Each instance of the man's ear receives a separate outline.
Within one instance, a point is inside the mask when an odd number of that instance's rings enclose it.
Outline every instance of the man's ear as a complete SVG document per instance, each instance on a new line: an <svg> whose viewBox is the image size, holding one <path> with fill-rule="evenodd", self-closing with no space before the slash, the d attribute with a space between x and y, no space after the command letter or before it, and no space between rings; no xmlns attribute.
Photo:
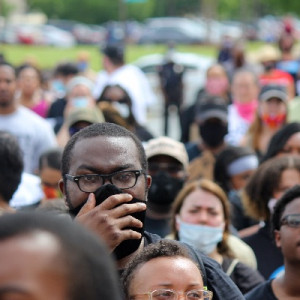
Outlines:
<svg viewBox="0 0 300 300"><path fill-rule="evenodd" d="M149 175L147 175L146 180L147 187L148 191L151 186L152 181L152 177Z"/></svg>
<svg viewBox="0 0 300 300"><path fill-rule="evenodd" d="M63 180L64 179L60 179L58 183L59 188L63 195L63 197L64 201L67 206L68 207L69 207L67 202L66 199L65 186Z"/></svg>
<svg viewBox="0 0 300 300"><path fill-rule="evenodd" d="M274 237L275 243L278 248L281 248L281 234L279 230L274 230Z"/></svg>

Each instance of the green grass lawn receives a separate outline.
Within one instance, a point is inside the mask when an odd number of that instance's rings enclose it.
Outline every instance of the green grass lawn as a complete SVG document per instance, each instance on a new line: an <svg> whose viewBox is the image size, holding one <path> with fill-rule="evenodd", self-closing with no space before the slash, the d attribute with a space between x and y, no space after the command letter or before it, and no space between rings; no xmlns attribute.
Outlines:
<svg viewBox="0 0 300 300"><path fill-rule="evenodd" d="M91 61L91 67L95 70L99 70L101 67L101 55L97 46L77 46L73 48L60 48L44 46L14 45L10 45L0 44L0 53L3 53L7 60L14 65L19 65L28 60L34 59L40 68L45 69L53 68L57 63L70 60L75 61L77 56L80 51L85 50L90 53ZM144 55L156 53L164 53L166 50L166 46L162 45L128 45L126 51L126 61L131 62ZM215 46L205 45L181 45L177 47L177 51L196 53L215 57L217 53L217 49ZM263 44L259 42L252 42L247 44L247 50L251 51L255 51Z"/></svg>

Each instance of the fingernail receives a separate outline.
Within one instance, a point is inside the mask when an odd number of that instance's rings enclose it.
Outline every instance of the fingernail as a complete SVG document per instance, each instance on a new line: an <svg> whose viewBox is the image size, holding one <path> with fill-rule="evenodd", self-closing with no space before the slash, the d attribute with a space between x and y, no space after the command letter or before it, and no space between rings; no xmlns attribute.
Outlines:
<svg viewBox="0 0 300 300"><path fill-rule="evenodd" d="M132 200L133 196L129 194L125 194L127 199L125 200L129 201Z"/></svg>
<svg viewBox="0 0 300 300"><path fill-rule="evenodd" d="M139 205L144 208L146 208L146 204L145 203L141 203L140 201Z"/></svg>

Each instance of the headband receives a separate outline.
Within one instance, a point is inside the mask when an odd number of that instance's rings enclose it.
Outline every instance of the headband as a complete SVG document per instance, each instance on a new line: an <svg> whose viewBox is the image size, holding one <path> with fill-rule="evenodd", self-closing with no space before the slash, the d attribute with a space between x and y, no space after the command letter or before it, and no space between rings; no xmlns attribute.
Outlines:
<svg viewBox="0 0 300 300"><path fill-rule="evenodd" d="M229 176L233 176L244 172L250 170L256 169L258 166L258 158L254 155L250 155L246 156L239 158L231 163L227 168L227 172Z"/></svg>

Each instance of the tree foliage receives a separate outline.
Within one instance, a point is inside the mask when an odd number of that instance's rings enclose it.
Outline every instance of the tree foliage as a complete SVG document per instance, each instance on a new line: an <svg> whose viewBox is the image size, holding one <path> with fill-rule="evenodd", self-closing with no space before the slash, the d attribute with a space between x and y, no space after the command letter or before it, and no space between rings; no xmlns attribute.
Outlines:
<svg viewBox="0 0 300 300"><path fill-rule="evenodd" d="M123 0L58 0L27 0L29 10L38 10L43 12L50 18L70 19L88 23L103 23L110 20L119 20L122 16L131 19L141 21L149 17L175 15L189 15L187 14L201 15L201 9L205 0L147 0L143 3L127 3ZM211 0L217 2L215 16L220 19L250 20L255 17L266 14L281 15L288 13L300 12L300 1L290 0L283 1L279 0Z"/></svg>

